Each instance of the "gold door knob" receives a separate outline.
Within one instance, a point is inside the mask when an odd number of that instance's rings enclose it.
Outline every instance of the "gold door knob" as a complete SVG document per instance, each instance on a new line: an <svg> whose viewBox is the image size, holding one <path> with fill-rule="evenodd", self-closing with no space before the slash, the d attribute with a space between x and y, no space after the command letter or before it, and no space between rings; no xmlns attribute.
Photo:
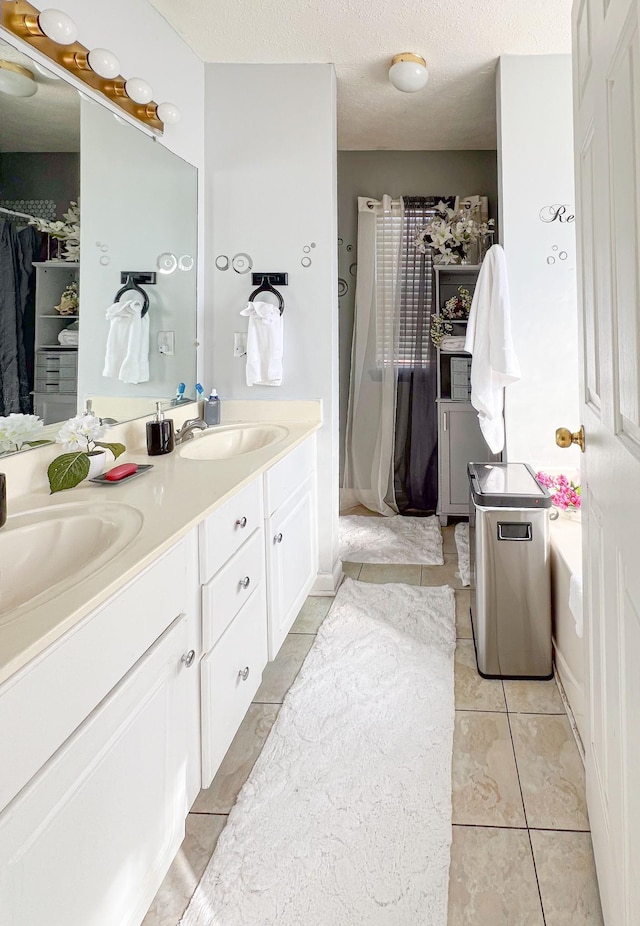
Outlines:
<svg viewBox="0 0 640 926"><path fill-rule="evenodd" d="M563 449L570 447L574 443L580 447L581 452L585 452L585 435L584 428L582 424L578 432L572 432L566 428L558 428L556 431L556 444Z"/></svg>

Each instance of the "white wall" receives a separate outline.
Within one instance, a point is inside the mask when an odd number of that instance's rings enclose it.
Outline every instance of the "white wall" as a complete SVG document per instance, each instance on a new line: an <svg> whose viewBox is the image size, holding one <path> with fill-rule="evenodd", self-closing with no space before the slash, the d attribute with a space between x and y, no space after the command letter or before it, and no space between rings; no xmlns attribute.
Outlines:
<svg viewBox="0 0 640 926"><path fill-rule="evenodd" d="M205 74L206 218L208 289L214 312L213 341L207 343L209 379L202 385L217 387L222 399L322 399L324 424L318 436L320 538L320 590L332 591L339 568L336 539L338 508L338 327L336 249L336 100L335 77L332 65L208 65ZM284 380L282 387L246 387L244 359L233 358L233 333L247 330L247 319L239 315L252 290L251 275L215 269L216 255L233 256L242 251L252 256L254 271L288 271L290 285L283 287L285 335ZM300 263L303 256L311 257L312 265L306 269Z"/></svg>
<svg viewBox="0 0 640 926"><path fill-rule="evenodd" d="M537 469L573 469L575 458L555 446L555 430L562 425L576 431L579 426L578 355L575 223L541 221L545 208L555 204L567 205L565 218L575 212L573 157L571 60L569 55L505 56L500 59L497 77L498 105L498 158L501 238L506 254L511 297L513 335L523 379L506 390L506 450L509 461L528 462Z"/></svg>

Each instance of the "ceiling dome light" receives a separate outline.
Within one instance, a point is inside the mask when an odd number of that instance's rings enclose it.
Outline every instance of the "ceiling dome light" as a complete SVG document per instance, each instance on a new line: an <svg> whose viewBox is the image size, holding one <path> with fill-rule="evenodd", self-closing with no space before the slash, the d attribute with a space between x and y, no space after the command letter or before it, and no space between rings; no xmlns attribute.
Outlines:
<svg viewBox="0 0 640 926"><path fill-rule="evenodd" d="M125 90L128 97L134 102L143 105L149 104L153 97L153 91L150 85L144 80L140 78L131 78L125 81Z"/></svg>
<svg viewBox="0 0 640 926"><path fill-rule="evenodd" d="M63 45L73 45L77 40L78 32L77 27L72 19L65 12L55 9L47 9L39 13L37 17L38 25L43 34L58 44Z"/></svg>
<svg viewBox="0 0 640 926"><path fill-rule="evenodd" d="M429 76L425 59L414 53L405 52L394 56L388 74L390 81L395 88L403 92L416 92L424 88L428 82Z"/></svg>
<svg viewBox="0 0 640 926"><path fill-rule="evenodd" d="M105 79L112 79L118 76L120 72L120 64L118 59L113 53L106 49L102 48L95 48L89 52L87 58L90 68L99 76Z"/></svg>
<svg viewBox="0 0 640 926"><path fill-rule="evenodd" d="M164 123L168 125L173 125L178 123L182 117L179 109L175 104L168 102L163 102L158 105L156 109L158 118Z"/></svg>
<svg viewBox="0 0 640 926"><path fill-rule="evenodd" d="M10 96L21 97L31 97L36 93L38 88L32 72L26 68L13 62L4 60L0 60L0 92Z"/></svg>

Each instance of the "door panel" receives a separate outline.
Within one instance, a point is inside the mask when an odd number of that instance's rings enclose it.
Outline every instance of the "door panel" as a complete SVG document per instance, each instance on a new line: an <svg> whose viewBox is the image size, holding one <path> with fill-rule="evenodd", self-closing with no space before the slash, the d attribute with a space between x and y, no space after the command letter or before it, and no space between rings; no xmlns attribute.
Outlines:
<svg viewBox="0 0 640 926"><path fill-rule="evenodd" d="M640 195L638 183L638 141L640 93L640 41L638 31L638 0L575 0L573 18L575 125L579 234L579 289L581 328L581 373L586 450L582 459L585 640L588 655L586 685L588 731L585 744L587 796L603 911L607 926L636 926L640 899L636 872L640 843L636 822L640 813L640 672L640 546L637 529L640 518L640 285L638 280Z"/></svg>

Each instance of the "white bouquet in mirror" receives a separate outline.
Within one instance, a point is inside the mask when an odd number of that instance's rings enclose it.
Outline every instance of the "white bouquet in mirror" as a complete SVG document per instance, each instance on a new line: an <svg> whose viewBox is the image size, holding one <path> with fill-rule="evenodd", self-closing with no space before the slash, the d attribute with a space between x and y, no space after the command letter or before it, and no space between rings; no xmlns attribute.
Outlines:
<svg viewBox="0 0 640 926"><path fill-rule="evenodd" d="M63 214L64 221L51 221L35 218L29 224L33 225L40 231L47 234L63 243L61 255L62 260L78 262L80 254L80 209L78 203L71 201L69 210Z"/></svg>
<svg viewBox="0 0 640 926"><path fill-rule="evenodd" d="M0 416L0 452L14 452L25 446L34 446L44 443L48 443L48 441L41 439L44 423L42 419L34 415L18 413L12 413L8 416Z"/></svg>

